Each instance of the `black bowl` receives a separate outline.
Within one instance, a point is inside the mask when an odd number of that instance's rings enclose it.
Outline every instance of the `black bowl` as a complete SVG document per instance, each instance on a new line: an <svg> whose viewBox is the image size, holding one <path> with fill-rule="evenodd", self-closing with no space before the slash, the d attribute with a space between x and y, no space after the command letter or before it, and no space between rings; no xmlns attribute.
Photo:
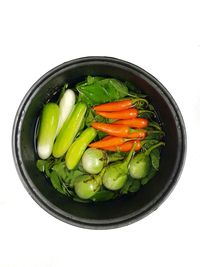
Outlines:
<svg viewBox="0 0 200 267"><path fill-rule="evenodd" d="M39 79L31 88L25 96L17 112L13 128L13 134L12 138L14 159L16 167L22 182L33 199L43 208L58 219L73 225L86 228L99 229L115 228L132 223L142 218L158 208L158 207L167 197L175 185L180 175L184 162L186 147L186 134L183 119L177 105L172 97L162 84L151 75L139 67L130 63L118 59L107 57L86 57L67 62L60 65L51 70ZM36 125L39 116L44 103L55 94L60 86L67 82L72 86L76 83L84 79L87 75L107 76L114 77L123 81L130 81L145 92L157 111L159 119L162 121L164 130L166 134L165 140L166 144L162 151L160 169L156 176L146 185L134 195L130 195L111 201L99 203L93 203L85 204L76 202L67 198L55 190L47 180L44 175L39 172L36 167L36 163L37 155L35 151L35 144L34 140Z"/></svg>

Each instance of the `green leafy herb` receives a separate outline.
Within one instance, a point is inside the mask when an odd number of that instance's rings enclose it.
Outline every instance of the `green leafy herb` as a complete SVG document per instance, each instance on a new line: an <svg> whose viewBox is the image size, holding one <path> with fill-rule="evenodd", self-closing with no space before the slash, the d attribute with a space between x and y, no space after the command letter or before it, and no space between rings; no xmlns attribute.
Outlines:
<svg viewBox="0 0 200 267"><path fill-rule="evenodd" d="M74 194L73 189L74 183L77 177L84 174L82 173L85 173L78 169L72 170L74 171L69 171L66 167L66 166L65 162L63 158L57 159L50 158L46 160L38 160L36 164L37 167L39 171L44 172L45 172L46 175L50 180L54 188L61 193L69 196L73 196Z"/></svg>
<svg viewBox="0 0 200 267"><path fill-rule="evenodd" d="M157 147L157 149L152 150L150 154L151 161L152 165L154 168L154 169L158 170L159 168L160 155L160 151Z"/></svg>
<svg viewBox="0 0 200 267"><path fill-rule="evenodd" d="M149 140L158 140L158 141L162 139L164 135L162 131L148 131L148 134L145 139L146 141Z"/></svg>
<svg viewBox="0 0 200 267"><path fill-rule="evenodd" d="M162 131L160 124L154 121L150 121L152 122L149 122L149 127L154 128L158 130Z"/></svg>
<svg viewBox="0 0 200 267"><path fill-rule="evenodd" d="M80 100L85 102L88 104L87 105L91 106L112 101L121 99L122 98L129 95L127 86L123 83L115 79L104 78L104 79L92 77L90 76L85 82L77 84L76 89L78 90L79 94Z"/></svg>
<svg viewBox="0 0 200 267"><path fill-rule="evenodd" d="M115 198L116 194L114 192L106 190L103 190L99 191L93 196L91 198L92 201L97 201L95 202L100 201L98 202L102 201L105 201L110 200Z"/></svg>
<svg viewBox="0 0 200 267"><path fill-rule="evenodd" d="M146 110L139 110L138 117L150 119L148 120L152 120L153 117L155 120L156 116L156 115L154 111L149 110L145 109Z"/></svg>
<svg viewBox="0 0 200 267"><path fill-rule="evenodd" d="M87 127L90 127L93 121L95 121L95 116L93 111L91 110L93 109L88 109L86 116L85 123Z"/></svg>
<svg viewBox="0 0 200 267"><path fill-rule="evenodd" d="M67 171L65 162L58 162L57 164L53 165L52 170L56 172L58 176L64 180L65 180L67 175Z"/></svg>
<svg viewBox="0 0 200 267"><path fill-rule="evenodd" d="M131 179L133 180L131 186L129 188L129 192L136 192L140 189L141 183L140 185L140 180L135 179Z"/></svg>
<svg viewBox="0 0 200 267"><path fill-rule="evenodd" d="M45 172L45 168L46 160L37 160L36 165L39 171L41 172Z"/></svg>
<svg viewBox="0 0 200 267"><path fill-rule="evenodd" d="M116 97L119 99L124 97L128 95L129 95L127 86L125 84L118 80L114 79L105 79L100 81L100 84L104 85L106 88L107 89L114 94L116 94Z"/></svg>
<svg viewBox="0 0 200 267"><path fill-rule="evenodd" d="M159 140L155 139L146 139L148 140L144 139L146 140L141 141L142 146L142 150L145 151L147 150L152 146L159 143Z"/></svg>
<svg viewBox="0 0 200 267"><path fill-rule="evenodd" d="M122 194L126 194L130 192L132 192L130 193L137 192L140 188L140 180L134 179L130 177L129 177L123 187L121 188L120 193L120 194L124 195Z"/></svg>
<svg viewBox="0 0 200 267"><path fill-rule="evenodd" d="M60 193L64 194L66 193L61 184L58 174L54 171L51 172L49 177L54 188L60 192Z"/></svg>
<svg viewBox="0 0 200 267"><path fill-rule="evenodd" d="M132 180L134 179L128 178L124 185L123 186L120 191L121 194L127 194L129 191L130 186L131 186L133 181Z"/></svg>
<svg viewBox="0 0 200 267"><path fill-rule="evenodd" d="M75 170L69 171L68 176L68 182L70 186L70 187L74 187L74 183L75 183L78 177L85 174L84 172L77 169Z"/></svg>
<svg viewBox="0 0 200 267"><path fill-rule="evenodd" d="M91 76L87 76L86 80L87 84L92 84L101 80L106 79L103 77L95 76L97 77Z"/></svg>
<svg viewBox="0 0 200 267"><path fill-rule="evenodd" d="M151 180L155 175L157 171L152 167L151 168L147 176L142 179L141 180L141 184L144 185L150 181L148 180Z"/></svg>

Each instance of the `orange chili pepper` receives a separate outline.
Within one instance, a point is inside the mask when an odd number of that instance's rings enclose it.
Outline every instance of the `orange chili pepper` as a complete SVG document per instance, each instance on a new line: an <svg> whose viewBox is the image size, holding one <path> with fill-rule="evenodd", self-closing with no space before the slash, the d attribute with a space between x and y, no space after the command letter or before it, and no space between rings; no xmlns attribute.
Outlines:
<svg viewBox="0 0 200 267"><path fill-rule="evenodd" d="M116 146L111 146L102 148L102 149L110 151L114 151L129 152L132 148L135 143L135 149L133 150L138 151L141 149L141 142L138 140L134 140L136 141L128 141L120 145Z"/></svg>
<svg viewBox="0 0 200 267"><path fill-rule="evenodd" d="M148 125L148 120L144 118L132 118L134 119L120 120L114 121L112 124L126 125L130 127L137 128L146 128Z"/></svg>
<svg viewBox="0 0 200 267"><path fill-rule="evenodd" d="M118 111L125 110L131 108L132 104L132 100L130 99L126 99L128 100L123 100L119 101L111 102L108 103L95 106L92 108L96 111Z"/></svg>
<svg viewBox="0 0 200 267"><path fill-rule="evenodd" d="M113 119L127 119L136 118L138 114L138 110L134 108L129 108L131 109L128 109L120 111L108 112L100 111L96 111L97 114L102 116L103 117Z"/></svg>
<svg viewBox="0 0 200 267"><path fill-rule="evenodd" d="M105 141L105 138L96 142L94 142L90 144L89 143L89 147L96 148L102 148L112 146L117 146L123 144L126 140L125 138L119 137L110 137L108 140L108 137Z"/></svg>

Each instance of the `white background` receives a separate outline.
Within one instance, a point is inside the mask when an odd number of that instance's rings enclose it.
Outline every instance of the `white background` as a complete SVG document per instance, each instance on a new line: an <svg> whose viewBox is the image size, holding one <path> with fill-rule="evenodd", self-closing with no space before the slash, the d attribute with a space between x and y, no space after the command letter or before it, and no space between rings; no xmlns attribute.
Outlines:
<svg viewBox="0 0 200 267"><path fill-rule="evenodd" d="M200 266L199 252L200 248L200 173L199 169L200 157L199 133L200 133L200 23L198 1L153 1L113 1L109 0L93 1L86 0L44 1L8 0L0 3L0 88L1 96L0 111L1 117L0 140L1 144L0 161L0 267L15 267L88 266L154 266ZM32 84L42 75L50 69L63 62L74 58L91 55L101 55L117 57L135 63L151 73L165 85L176 100L182 112L187 127L188 143L187 159L180 181L171 195L157 211L135 224L118 229L102 231L86 230L71 226L60 221L48 214L33 201L20 182L13 163L11 148L11 134L14 117L21 100Z"/></svg>

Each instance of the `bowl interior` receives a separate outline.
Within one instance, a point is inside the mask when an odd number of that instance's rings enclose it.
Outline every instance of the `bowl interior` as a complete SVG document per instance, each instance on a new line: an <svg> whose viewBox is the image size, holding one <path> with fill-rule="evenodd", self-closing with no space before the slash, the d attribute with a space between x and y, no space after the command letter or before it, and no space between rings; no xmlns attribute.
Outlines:
<svg viewBox="0 0 200 267"><path fill-rule="evenodd" d="M183 136L179 117L176 111L176 108L168 93L163 89L161 84L136 66L130 65L108 60L91 60L77 62L70 64L64 64L50 72L46 76L42 78L34 85L25 98L22 104L18 114L15 139L17 144L17 159L21 175L24 183L36 201L52 214L64 220L75 224L98 225L105 225L114 224L141 216L149 210L156 208L156 204L167 192L176 178L180 168L180 160L183 149ZM154 106L163 125L163 128L166 134L165 138L166 146L162 149L160 169L156 176L146 185L141 188L136 194L126 196L116 200L107 202L86 204L75 202L67 198L55 190L43 175L37 170L36 165L37 155L35 151L34 139L36 124L44 103L55 94L55 93L65 82L69 83L69 87L84 79L88 75L95 75L113 77L125 81L130 81L147 94L149 99Z"/></svg>

